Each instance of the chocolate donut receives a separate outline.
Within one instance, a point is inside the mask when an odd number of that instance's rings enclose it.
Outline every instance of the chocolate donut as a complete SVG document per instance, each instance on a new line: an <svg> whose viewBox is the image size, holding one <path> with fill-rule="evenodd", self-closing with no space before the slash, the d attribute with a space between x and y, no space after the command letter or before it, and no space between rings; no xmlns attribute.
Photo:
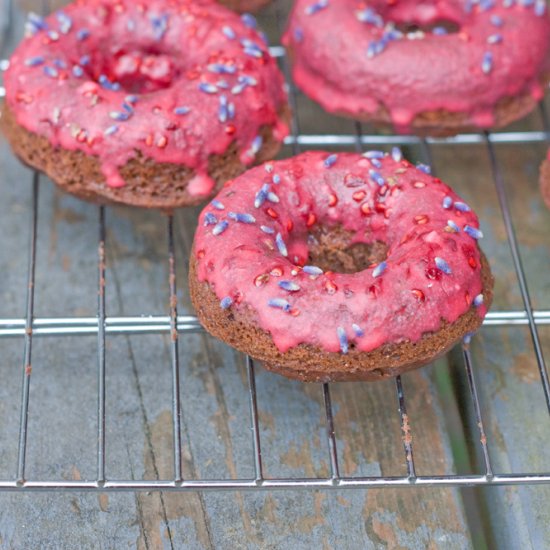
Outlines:
<svg viewBox="0 0 550 550"><path fill-rule="evenodd" d="M26 163L45 172L65 190L85 199L150 207L169 208L200 203L213 194L224 181L242 172L246 167L275 155L287 131L288 111L282 76L262 39L249 22L211 0L152 0L146 4L120 0L87 0L76 2L44 19L31 14L27 24L28 36L14 52L5 75L6 100L2 118L3 128L15 152Z"/></svg>
<svg viewBox="0 0 550 550"><path fill-rule="evenodd" d="M501 127L527 114L543 96L544 88L549 79L550 23L545 0L522 2L511 0L474 1L470 0L419 1L413 0L379 0L359 3L354 0L296 0L284 41L294 61L293 78L303 91L330 112L377 123L393 125L398 131L446 135L477 128Z"/></svg>
<svg viewBox="0 0 550 550"><path fill-rule="evenodd" d="M482 236L476 215L447 185L403 159L397 148L391 156L374 150L363 155L309 152L288 160L269 163L251 170L227 184L200 215L190 266L190 293L200 321L215 336L264 363L265 368L302 381L373 380L398 374L432 361L481 324L492 299L493 282L489 266L477 243Z"/></svg>

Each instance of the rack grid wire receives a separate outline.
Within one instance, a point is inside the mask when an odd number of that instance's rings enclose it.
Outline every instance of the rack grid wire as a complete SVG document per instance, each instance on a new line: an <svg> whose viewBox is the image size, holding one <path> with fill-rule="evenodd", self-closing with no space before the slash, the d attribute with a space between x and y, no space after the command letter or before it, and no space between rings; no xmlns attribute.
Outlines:
<svg viewBox="0 0 550 550"><path fill-rule="evenodd" d="M482 471L469 475L416 475L413 445L414 429L407 414L406 399L401 376L394 379L407 475L342 477L339 467L330 384L322 384L326 427L326 440L330 476L321 478L269 478L264 475L256 387L255 364L251 357L246 356L246 365L254 473L254 478L224 479L184 479L182 464L180 371L178 340L180 334L205 332L195 316L177 314L176 255L173 216L167 216L167 249L169 309L167 316L149 315L121 317L106 316L106 224L105 207L98 206L98 242L97 257L98 291L97 315L93 317L37 318L34 313L40 175L33 171L28 260L26 310L25 318L0 319L0 339L24 337L17 462L14 479L0 480L0 491L24 492L33 491L174 491L308 489L353 489L426 486L469 487L499 485L530 485L550 483L550 473L519 472L500 474L494 471L488 448L488 440L477 390L474 361L467 345L462 345L466 379L478 431L483 463ZM34 338L79 336L97 336L97 474L93 480L63 480L49 481L26 478L27 433L32 372L31 365ZM173 478L148 480L110 479L106 471L106 335L136 335L140 334L169 334L171 351L173 450ZM446 138L422 138L411 135L366 134L361 123L355 122L355 134L303 134L299 127L297 91L291 80L288 58L283 46L273 46L270 53L280 61L287 83L292 113L291 134L284 142L297 155L303 147L355 148L359 153L369 146L418 145L425 161L432 165L432 145L477 145L485 148L490 162L494 184L523 303L524 310L489 312L483 326L509 327L528 326L547 407L550 414L550 382L538 330L539 326L550 325L550 310L533 310L509 203L495 149L496 144L550 143L550 119L543 103L538 106L544 131L522 131L470 133ZM14 5L11 0L4 1L7 20L0 45L4 51ZM275 8L277 29L282 32L281 7L278 3ZM0 62L0 69L5 70L9 63L5 59ZM0 97L4 97L6 91L0 86ZM48 13L47 2L43 2L44 11Z"/></svg>

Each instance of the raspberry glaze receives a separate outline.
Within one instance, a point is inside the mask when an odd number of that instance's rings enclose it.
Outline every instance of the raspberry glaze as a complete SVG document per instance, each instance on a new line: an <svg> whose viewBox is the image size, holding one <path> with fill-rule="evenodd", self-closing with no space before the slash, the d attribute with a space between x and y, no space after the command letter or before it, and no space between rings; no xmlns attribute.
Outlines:
<svg viewBox="0 0 550 550"><path fill-rule="evenodd" d="M546 0L523 2L512 0L467 0L425 1L407 0L358 2L354 0L297 0L283 42L291 49L294 60L293 76L299 87L328 111L356 116L375 115L382 109L387 110L394 125L401 131L408 131L418 114L436 112L465 113L472 124L486 129L495 124L495 108L502 99L528 95L539 101L543 95L542 77L549 70L550 20L546 12ZM425 30L406 32L409 25L415 25ZM454 26L457 32L448 32L442 22Z"/></svg>
<svg viewBox="0 0 550 550"><path fill-rule="evenodd" d="M292 159L265 164L249 171L227 184L201 214L194 245L199 282L206 281L219 299L221 308L246 308L252 311L260 328L269 333L281 353L303 343L315 345L326 351L346 353L352 341L358 350L367 352L387 343L416 342L426 333L440 330L443 320L452 323L474 306L482 319L487 311L483 301L480 256L477 240L482 237L477 217L465 203L445 184L402 159L400 151L395 149L391 156L375 151L363 155L308 152ZM386 260L357 273L332 273L308 264L308 236L315 226L341 226L353 235L350 244L384 242L388 248Z"/></svg>
<svg viewBox="0 0 550 550"><path fill-rule="evenodd" d="M197 174L188 186L192 196L208 196L215 184L208 174L208 160L211 155L223 154L233 141L237 142L241 163L250 166L261 146L260 129L265 126L273 127L275 139L281 141L288 132L278 113L286 103L283 79L263 40L253 27L252 16L240 17L214 2L183 0L153 0L143 3L126 0L80 0L44 19L30 13L27 25L27 38L16 48L5 76L6 100L18 123L26 129L47 138L52 145L98 157L108 186L125 186L118 169L140 152L160 163L177 163L193 168Z"/></svg>

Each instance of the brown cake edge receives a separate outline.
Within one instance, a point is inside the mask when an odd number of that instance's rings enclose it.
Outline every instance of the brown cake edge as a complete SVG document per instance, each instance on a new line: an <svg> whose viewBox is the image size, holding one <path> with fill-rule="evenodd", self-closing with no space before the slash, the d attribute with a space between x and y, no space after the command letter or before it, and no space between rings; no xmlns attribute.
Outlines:
<svg viewBox="0 0 550 550"><path fill-rule="evenodd" d="M1 115L0 126L16 155L27 165L45 173L63 190L82 199L101 204L124 204L146 208L169 209L200 204L208 199L208 196L192 196L186 188L195 175L194 169L184 165L172 163L159 163L137 151L136 156L119 169L122 177L126 182L126 186L119 188L112 188L106 185L98 158L77 150L69 150L53 146L47 138L29 131L18 124L12 110L4 102ZM234 178L247 169L240 161L237 146L234 141L224 154L210 156L208 164L208 172L216 184L209 196L213 196L226 181ZM263 126L260 132L263 139L262 147L256 156L255 163L262 163L274 157L282 145L274 138L271 126ZM289 107L284 106L279 115L287 122L290 118Z"/></svg>
<svg viewBox="0 0 550 550"><path fill-rule="evenodd" d="M199 282L196 273L196 259L193 251L190 262L189 279L190 296L200 321L209 333L237 349L262 362L265 369L290 378L308 382L351 381L373 381L395 376L427 364L446 353L468 333L476 331L483 323L474 305L451 325L442 319L442 327L438 332L426 334L416 343L387 344L370 352L361 352L351 346L348 354L329 352L308 344L302 344L283 353L279 352L268 333L256 325L254 312L250 309L238 308L222 309L218 298L206 282ZM481 251L483 295L485 303L489 308L493 297L493 279L487 259Z"/></svg>

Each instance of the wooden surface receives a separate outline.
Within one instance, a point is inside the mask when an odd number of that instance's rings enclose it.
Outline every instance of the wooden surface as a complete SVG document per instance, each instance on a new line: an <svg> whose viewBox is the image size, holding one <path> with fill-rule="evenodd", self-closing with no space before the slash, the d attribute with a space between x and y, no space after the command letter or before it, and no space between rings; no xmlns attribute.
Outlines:
<svg viewBox="0 0 550 550"><path fill-rule="evenodd" d="M239 493L133 494L0 494L0 548L443 548L542 548L550 546L550 487L472 489L422 489ZM34 338L27 475L29 479L91 479L95 478L97 349L95 337ZM166 336L110 336L107 341L107 478L165 479L172 476L172 444L170 343ZM181 335L180 344L184 475L188 478L252 477L254 469L244 357L206 335ZM474 339L472 348L491 454L497 472L550 471L549 423L528 330L485 328ZM36 293L36 317L92 316L96 313L98 209L59 193L49 181L40 182ZM481 472L478 437L471 413L461 355L455 351L443 362L403 377L419 475ZM168 271L166 219L161 213L110 207L107 211L107 315L168 314ZM293 382L256 369L263 457L267 477L326 476L329 468L321 386ZM336 384L331 386L342 475L404 475L406 471L393 381L372 384ZM497 278L495 310L523 308L484 147L439 146L433 149L437 174L455 187L483 218L484 246ZM536 181L544 146L498 146L534 305L549 310L550 213L540 203ZM1 318L24 317L32 174L18 163L2 140L0 147L0 228ZM0 340L0 479L14 479L16 466L23 339ZM193 313L186 291L187 262L198 210L179 211L175 216L179 313ZM306 98L299 98L301 132L353 133L353 123L325 115ZM550 351L550 329L540 330L547 355ZM262 19L274 35L272 7ZM541 127L536 116L521 125L522 129ZM421 160L421 150L411 147L407 156Z"/></svg>

